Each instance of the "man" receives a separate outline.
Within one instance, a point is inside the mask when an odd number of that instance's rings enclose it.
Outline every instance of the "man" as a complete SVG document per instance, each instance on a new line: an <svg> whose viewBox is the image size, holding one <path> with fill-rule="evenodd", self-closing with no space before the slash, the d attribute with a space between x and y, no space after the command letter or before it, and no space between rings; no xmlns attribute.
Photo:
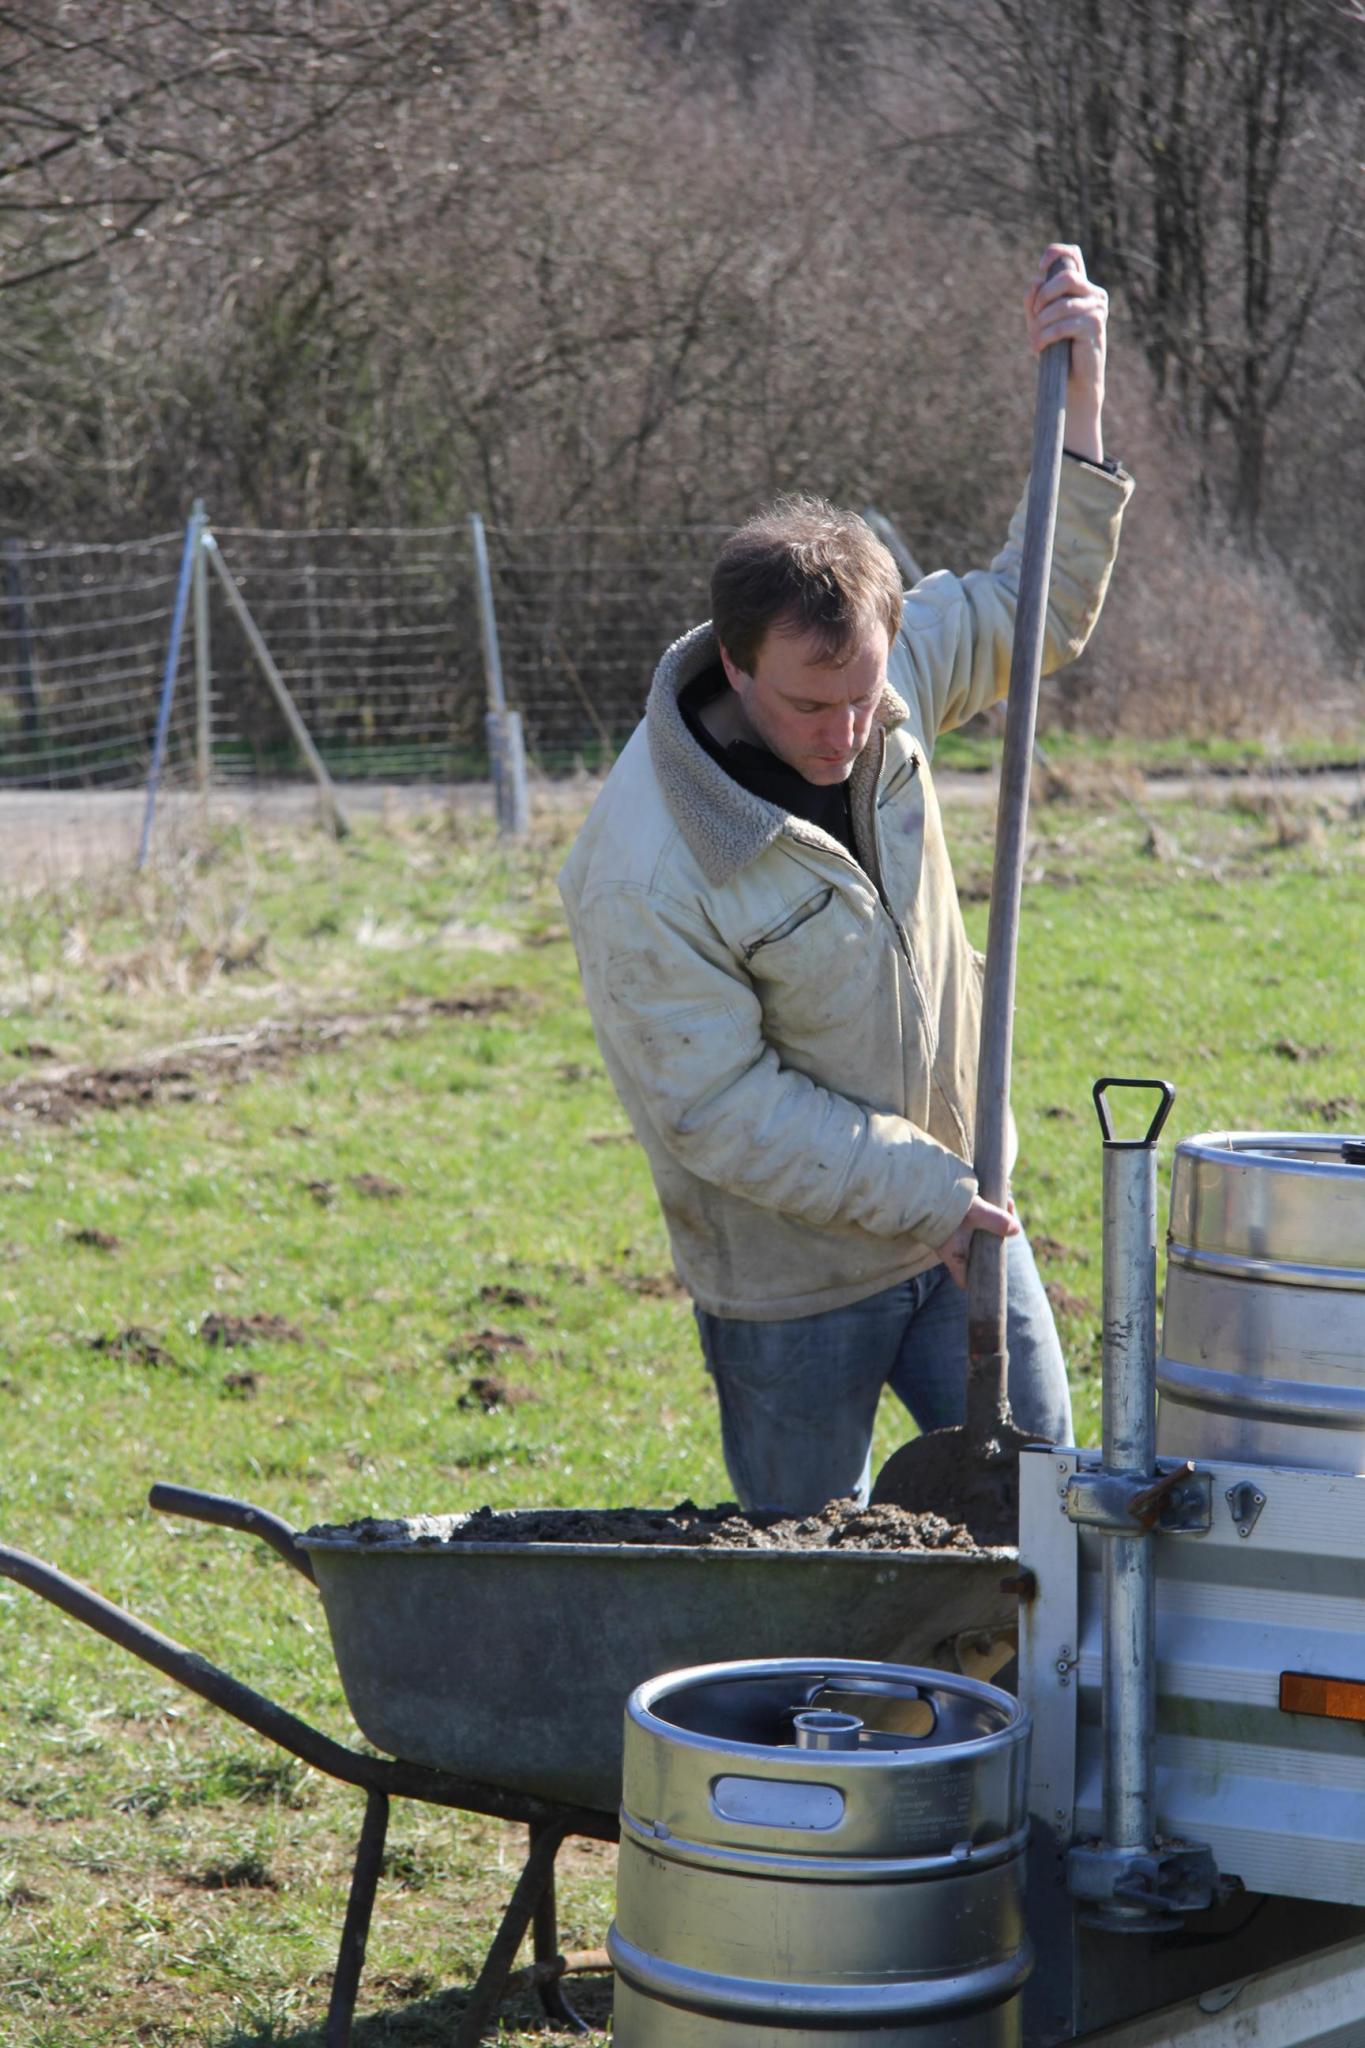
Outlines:
<svg viewBox="0 0 1365 2048"><path fill-rule="evenodd" d="M935 737L1000 698L1007 688L1022 535L1022 510L990 571L930 576L904 595L891 558L859 518L801 498L781 502L739 530L722 549L712 579L713 619L672 645L657 669L644 721L614 765L560 879L600 1049L654 1173L679 1273L694 1301L705 1359L718 1389L726 1465L744 1507L806 1513L843 1494L866 1498L873 1422L882 1386L889 1385L925 1430L963 1418L966 1248L978 1228L1008 1238L1009 1391L1020 1426L1055 1441L1070 1439L1070 1408L1061 1349L1027 1241L1012 1213L980 1198L971 1169L981 969L962 924L929 767ZM1063 473L1047 619L1045 672L1080 653L1101 607L1131 482L1103 453L1106 299L1072 246L1046 249L1024 308L1030 348L1071 342Z"/></svg>

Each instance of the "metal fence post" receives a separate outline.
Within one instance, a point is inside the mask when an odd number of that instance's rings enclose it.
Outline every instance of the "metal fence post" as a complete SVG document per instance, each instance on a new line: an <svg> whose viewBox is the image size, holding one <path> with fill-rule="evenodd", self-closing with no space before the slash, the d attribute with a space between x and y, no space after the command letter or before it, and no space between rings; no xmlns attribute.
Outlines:
<svg viewBox="0 0 1365 2048"><path fill-rule="evenodd" d="M529 830L529 806L521 716L507 707L486 538L482 516L476 512L469 514L489 705L485 722L499 836L523 838Z"/></svg>
<svg viewBox="0 0 1365 2048"><path fill-rule="evenodd" d="M149 848L158 788L165 757L171 710L179 664L184 625L194 562L201 550L203 501L195 501L187 526L181 561L150 768L143 822L136 864L138 871L145 866Z"/></svg>
<svg viewBox="0 0 1365 2048"><path fill-rule="evenodd" d="M196 778L200 793L207 793L212 779L212 749L211 666L207 577L204 542L207 532L207 517L204 500L195 499L192 513L198 527L197 543L194 552L192 575L193 620L196 685Z"/></svg>

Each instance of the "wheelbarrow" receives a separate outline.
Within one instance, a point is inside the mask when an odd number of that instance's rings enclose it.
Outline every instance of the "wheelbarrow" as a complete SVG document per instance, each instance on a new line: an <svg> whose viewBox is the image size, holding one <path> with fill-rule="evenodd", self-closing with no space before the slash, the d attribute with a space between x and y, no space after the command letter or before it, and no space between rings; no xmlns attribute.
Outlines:
<svg viewBox="0 0 1365 2048"><path fill-rule="evenodd" d="M160 1483L148 1495L153 1508L257 1535L321 1592L346 1697L361 1731L385 1756L346 1747L50 1565L19 1549L0 1544L0 1571L308 1764L367 1795L323 2037L327 2048L348 2048L392 1799L402 1797L525 1824L529 1854L455 2032L455 2048L475 2048L493 2019L528 1927L533 1939L532 1979L547 2015L579 2033L588 2030L562 1991L567 1965L556 1949L555 1857L567 1836L617 1839L624 1701L637 1684L664 1671L733 1658L808 1655L971 1666L1007 1637L1017 1615L1014 1551L936 1552L725 1550L561 1543L459 1543L457 1526L439 1542L420 1521L409 1535L366 1537L366 1525L300 1534L271 1512L228 1497Z"/></svg>

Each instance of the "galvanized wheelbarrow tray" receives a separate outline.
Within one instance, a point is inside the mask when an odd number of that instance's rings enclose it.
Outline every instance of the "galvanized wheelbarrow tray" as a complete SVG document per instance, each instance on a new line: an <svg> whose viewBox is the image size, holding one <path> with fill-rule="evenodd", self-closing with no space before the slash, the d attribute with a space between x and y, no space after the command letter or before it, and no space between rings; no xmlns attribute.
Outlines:
<svg viewBox="0 0 1365 2048"><path fill-rule="evenodd" d="M460 2022L454 2048L474 2048L493 2017L526 1929L533 1931L534 1980L549 2015L584 2030L561 1992L554 1891L554 1858L566 1835L616 1840L624 1702L635 1685L668 1670L740 1657L809 1656L960 1665L964 1645L1002 1636L1017 1617L1013 1551L695 1550L686 1547L368 1539L344 1530L300 1535L272 1513L231 1498L159 1483L148 1496L154 1508L258 1535L321 1591L343 1687L359 1728L386 1756L347 1748L38 1558L0 1544L0 1570L315 1768L367 1793L329 2009L326 2048L348 2048L392 1796L519 1821L530 1828L529 1856Z"/></svg>

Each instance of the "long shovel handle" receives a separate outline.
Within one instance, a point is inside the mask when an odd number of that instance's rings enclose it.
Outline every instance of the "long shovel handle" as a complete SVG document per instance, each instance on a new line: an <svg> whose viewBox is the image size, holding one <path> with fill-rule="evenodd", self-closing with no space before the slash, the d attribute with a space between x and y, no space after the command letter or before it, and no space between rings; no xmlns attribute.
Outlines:
<svg viewBox="0 0 1365 2048"><path fill-rule="evenodd" d="M1039 363L1032 461L1026 511L1003 750L983 992L975 1126L975 1170L980 1194L1000 1206L1007 1198L1009 1105L1017 947L1031 768L1063 446L1070 343L1061 340L1042 351ZM1007 1419L1006 1242L980 1229L973 1235L968 1258L968 1364L966 1414L969 1435L985 1443Z"/></svg>

